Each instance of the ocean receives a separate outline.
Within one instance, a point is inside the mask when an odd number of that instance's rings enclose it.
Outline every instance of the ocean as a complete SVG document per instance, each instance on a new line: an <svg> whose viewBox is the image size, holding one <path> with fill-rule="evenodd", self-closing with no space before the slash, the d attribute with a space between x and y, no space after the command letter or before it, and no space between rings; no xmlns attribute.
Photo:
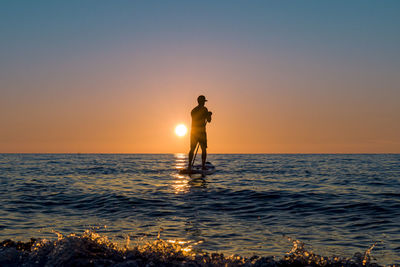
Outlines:
<svg viewBox="0 0 400 267"><path fill-rule="evenodd" d="M352 258L357 253L364 255L367 250L372 262L382 265L400 264L400 154L212 154L207 157L217 168L216 173L205 177L190 177L178 174L178 170L186 166L186 154L0 154L0 241L8 239L27 242L30 238L56 240L58 235L81 234L88 229L122 246L128 242L132 245L161 240L172 243L178 242L188 250L198 253L205 252L229 255L272 257L277 260L289 254L301 244L310 253L332 257Z"/></svg>

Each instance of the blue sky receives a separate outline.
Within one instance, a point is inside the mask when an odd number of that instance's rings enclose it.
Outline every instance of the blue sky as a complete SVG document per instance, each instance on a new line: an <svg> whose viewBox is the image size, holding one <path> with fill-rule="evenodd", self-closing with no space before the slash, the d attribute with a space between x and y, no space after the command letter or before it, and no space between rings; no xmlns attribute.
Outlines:
<svg viewBox="0 0 400 267"><path fill-rule="evenodd" d="M400 151L399 126L393 126L400 116L397 100L400 96L400 52L400 1L394 1L116 1L2 1L0 11L0 88L4 97L0 101L3 111L10 115L1 119L8 129L3 135L3 151L22 151L24 147L12 148L25 139L30 151L42 146L36 140L47 139L39 128L14 126L25 123L21 111L29 108L37 116L25 120L35 120L45 129L48 121L43 114L50 113L61 99L67 99L83 113L88 112L85 107L93 105L116 105L128 97L134 97L138 102L132 105L147 109L139 104L155 95L163 99L169 95L190 102L201 90L218 100L222 109L237 104L253 118L243 128L249 130L232 137L231 143L241 135L251 140L251 132L264 132L268 126L257 128L257 122L265 118L276 132L267 137L257 133L256 143L249 142L230 150L221 145L222 136L233 127L229 116L242 118L239 113L221 113L224 124L215 130L221 137L215 146L220 151L240 151L271 152L301 152L308 147L315 146L310 151L333 151L335 147L343 147L343 151ZM323 114L340 132L336 135L328 135L322 131L301 129L302 139L286 133L300 131L285 125L295 125L290 116L300 111L305 119L305 125L321 125L323 118L315 118L315 114ZM50 150L58 151L56 143L81 139L70 134L55 138ZM25 127L37 138L25 138L22 134L18 140L10 137ZM183 113L191 107L173 99L173 104L184 107L173 112ZM145 146L139 148L132 144L129 151L147 151ZM74 102L73 97L88 99L89 103ZM59 111L60 118L66 118L66 108ZM99 96L99 103L89 99L94 95ZM361 132L349 127L358 123ZM115 95L115 102L107 102L111 95ZM121 151L121 146L115 145L115 152ZM270 113L279 110L272 119ZM349 131L348 136L341 136L344 131ZM182 114L178 119L188 120ZM363 131L371 135L360 136ZM265 139L269 140L257 150ZM341 126L344 117L349 119ZM111 144L106 150L113 151ZM315 135L319 141L314 145ZM82 147L84 151L94 149Z"/></svg>

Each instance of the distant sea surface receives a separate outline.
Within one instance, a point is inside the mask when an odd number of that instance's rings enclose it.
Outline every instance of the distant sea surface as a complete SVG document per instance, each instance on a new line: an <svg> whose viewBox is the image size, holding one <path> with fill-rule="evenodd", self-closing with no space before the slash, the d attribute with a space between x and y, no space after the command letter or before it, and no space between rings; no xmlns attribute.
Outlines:
<svg viewBox="0 0 400 267"><path fill-rule="evenodd" d="M182 240L192 242L196 249L227 254L271 256L282 256L291 249L293 240L304 242L309 249L321 255L351 257L357 252L363 253L376 242L371 254L378 264L400 264L400 154L365 155L361 154L350 155L340 154L324 155L310 154L211 154L208 159L217 167L217 172L204 178L179 175L177 170L186 166L186 155L180 154L0 154L0 240L9 239L27 241L30 237L52 239L56 237L54 232L69 233L80 233L90 228L107 236L113 241L122 243L129 236L131 241L156 238L159 232L162 239Z"/></svg>

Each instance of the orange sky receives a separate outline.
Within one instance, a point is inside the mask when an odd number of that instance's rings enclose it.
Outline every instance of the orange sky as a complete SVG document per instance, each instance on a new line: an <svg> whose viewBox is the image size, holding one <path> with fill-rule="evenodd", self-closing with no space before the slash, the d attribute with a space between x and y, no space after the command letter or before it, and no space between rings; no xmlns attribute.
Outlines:
<svg viewBox="0 0 400 267"><path fill-rule="evenodd" d="M345 21L333 27L327 19L300 9L289 9L288 13L268 17L269 11L251 7L245 12L240 5L224 12L216 7L206 7L212 22L177 16L182 11L173 9L163 14L165 21L150 21L148 17L139 18L128 15L136 9L131 7L108 10L105 6L85 18L91 8L79 10L79 14L69 14L73 9L58 9L54 5L54 12L61 12L63 18L43 17L39 9L30 14L33 21L10 24L12 16L2 19L11 25L0 48L3 58L0 68L0 152L55 153L171 153L188 151L189 137L179 138L174 133L175 126L180 123L190 126L190 111L196 104L197 95L204 94L209 100L206 105L213 114L213 121L208 126L209 153L400 153L400 100L399 55L394 53L400 45L393 22L399 22L398 16L378 9L379 14L371 19L363 9L355 18L351 13L340 14ZM368 23L368 32L358 31L361 23ZM55 18L55 26L41 26ZM305 18L301 25L295 18L296 14ZM33 33L23 32L24 27L32 27ZM258 20L250 16L251 12L260 15ZM68 22L71 17L77 19L76 25ZM323 12L330 14L324 7L316 6ZM129 19L131 23L135 29L125 26ZM121 27L108 27L107 21ZM147 7L146 12L150 15L153 8ZM284 12L286 7L275 7ZM386 21L378 20L385 15Z"/></svg>

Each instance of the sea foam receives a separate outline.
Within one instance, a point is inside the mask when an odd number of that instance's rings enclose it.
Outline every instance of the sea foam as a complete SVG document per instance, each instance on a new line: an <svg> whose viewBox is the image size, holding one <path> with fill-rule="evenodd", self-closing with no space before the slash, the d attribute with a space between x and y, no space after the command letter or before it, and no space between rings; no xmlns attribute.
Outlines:
<svg viewBox="0 0 400 267"><path fill-rule="evenodd" d="M88 230L81 234L75 234L63 235L58 233L58 240L32 239L27 242L5 240L0 243L0 266L129 266L271 266L375 266L381 266L371 261L371 252L373 246L363 253L357 253L351 258L347 258L335 256L330 257L318 255L306 249L304 243L298 240L292 240L294 246L284 257L264 257L255 255L251 257L244 257L237 255L226 256L220 253L211 253L204 251L197 251L189 244L183 241L173 240L164 240L159 237L153 241L140 245L132 246L128 237L125 245L118 245L110 240L107 236L99 234L92 230Z"/></svg>

